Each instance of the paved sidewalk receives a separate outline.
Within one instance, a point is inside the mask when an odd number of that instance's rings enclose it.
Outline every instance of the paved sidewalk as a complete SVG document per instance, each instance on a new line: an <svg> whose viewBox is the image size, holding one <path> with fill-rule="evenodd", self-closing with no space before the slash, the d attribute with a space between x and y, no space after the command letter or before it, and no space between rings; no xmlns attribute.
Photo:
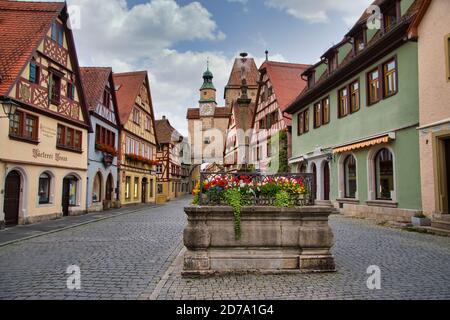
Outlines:
<svg viewBox="0 0 450 320"><path fill-rule="evenodd" d="M101 212L94 212L79 216L71 216L29 225L22 225L0 230L0 247L19 241L29 239L47 234L64 230L103 220L108 219L122 215L141 211L156 207L158 205L150 204L143 205L139 205L124 207Z"/></svg>

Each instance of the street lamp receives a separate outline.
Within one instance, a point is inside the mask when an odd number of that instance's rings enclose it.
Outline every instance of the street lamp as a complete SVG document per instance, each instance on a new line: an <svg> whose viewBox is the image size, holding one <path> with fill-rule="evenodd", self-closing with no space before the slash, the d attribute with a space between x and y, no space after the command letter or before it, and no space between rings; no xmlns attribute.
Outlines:
<svg viewBox="0 0 450 320"><path fill-rule="evenodd" d="M4 113L7 116L0 117L1 118L5 118L12 119L12 118L16 112L18 106L19 105L12 100L13 99L7 98L6 99L1 101Z"/></svg>

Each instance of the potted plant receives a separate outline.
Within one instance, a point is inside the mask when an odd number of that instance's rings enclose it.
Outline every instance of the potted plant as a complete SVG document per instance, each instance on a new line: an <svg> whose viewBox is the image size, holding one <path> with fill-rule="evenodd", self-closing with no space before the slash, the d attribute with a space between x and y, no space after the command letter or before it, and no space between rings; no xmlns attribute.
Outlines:
<svg viewBox="0 0 450 320"><path fill-rule="evenodd" d="M423 212L417 212L414 217L411 218L411 223L412 221L413 226L417 227L422 226L431 226L431 219L424 215Z"/></svg>

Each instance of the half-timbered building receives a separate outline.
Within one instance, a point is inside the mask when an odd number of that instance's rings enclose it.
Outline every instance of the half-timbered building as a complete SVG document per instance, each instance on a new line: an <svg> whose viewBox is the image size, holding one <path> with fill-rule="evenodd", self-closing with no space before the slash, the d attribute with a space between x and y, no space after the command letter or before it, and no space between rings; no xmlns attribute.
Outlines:
<svg viewBox="0 0 450 320"><path fill-rule="evenodd" d="M0 149L0 224L8 226L32 223L44 220L57 218L63 215L73 215L86 212L87 145L90 123L80 79L80 74L72 31L68 26L69 18L66 3L0 1L0 96L1 110L12 110L7 114L0 113L0 138L2 142Z"/></svg>
<svg viewBox="0 0 450 320"><path fill-rule="evenodd" d="M118 153L119 128L120 124L112 72L112 68L90 67L81 67L81 77L93 131L88 137L88 173L87 196L87 211L99 211L110 208L114 205L117 199Z"/></svg>
<svg viewBox="0 0 450 320"><path fill-rule="evenodd" d="M122 205L126 205L144 203L155 203L156 199L155 193L156 183L156 148L157 142L155 130L153 105L152 103L148 76L146 71L133 72L117 74L113 76L115 87L121 125L119 156L119 186L120 200Z"/></svg>
<svg viewBox="0 0 450 320"><path fill-rule="evenodd" d="M184 138L176 129L172 127L168 119L164 116L162 119L155 122L156 132L158 138L157 157L157 203L163 203L176 198L186 193L186 189L183 185L187 182L185 181L186 173L183 164L183 142Z"/></svg>
<svg viewBox="0 0 450 320"><path fill-rule="evenodd" d="M260 78L257 99L257 106L253 122L254 131L251 140L251 162L255 164L255 168L263 172L272 171L278 171L281 164L279 160L272 162L272 153L280 154L279 149L275 147L275 142L280 147L280 132L287 135L288 146L286 151L289 157L290 151L291 130L292 116L284 113L288 105L306 86L306 81L300 76L310 65L277 62L266 60L260 68Z"/></svg>

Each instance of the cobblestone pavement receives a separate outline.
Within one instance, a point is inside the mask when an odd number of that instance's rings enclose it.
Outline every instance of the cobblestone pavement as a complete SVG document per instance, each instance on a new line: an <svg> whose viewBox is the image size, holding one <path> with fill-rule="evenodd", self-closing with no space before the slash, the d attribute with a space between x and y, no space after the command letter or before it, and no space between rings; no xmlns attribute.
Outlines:
<svg viewBox="0 0 450 320"><path fill-rule="evenodd" d="M182 209L189 201L185 198L160 207L150 208L140 212L128 214L27 240L0 248L0 299L138 299L142 292L156 286L160 279L180 250L181 235L185 224L185 216ZM66 282L69 275L65 273L69 265L79 265L81 270L81 291L71 291L67 289Z"/></svg>
<svg viewBox="0 0 450 320"><path fill-rule="evenodd" d="M267 275L226 276L203 279L184 279L180 277L181 267L180 242L185 220L182 208L189 200L182 199L157 208L150 208L141 212L128 214L0 247L0 299L202 299L392 299L450 299L450 238L414 233L377 226L368 221L349 219L333 215L331 222L336 240L334 250L338 272L329 274ZM382 272L382 290L371 291L366 288L366 270L369 265L378 265ZM66 288L66 268L70 265L79 265L81 269L81 291L71 291Z"/></svg>
<svg viewBox="0 0 450 320"><path fill-rule="evenodd" d="M450 238L415 233L378 226L369 221L351 219L333 215L331 222L336 242L333 252L335 256L338 272L326 274L266 275L254 275L226 276L202 279L181 279L181 255L177 259L175 269L161 290L158 299L236 299L240 300L257 299L288 299L292 300L307 299L450 299ZM367 288L366 282L369 275L365 273L370 265L378 265L381 269L381 290L372 291Z"/></svg>

